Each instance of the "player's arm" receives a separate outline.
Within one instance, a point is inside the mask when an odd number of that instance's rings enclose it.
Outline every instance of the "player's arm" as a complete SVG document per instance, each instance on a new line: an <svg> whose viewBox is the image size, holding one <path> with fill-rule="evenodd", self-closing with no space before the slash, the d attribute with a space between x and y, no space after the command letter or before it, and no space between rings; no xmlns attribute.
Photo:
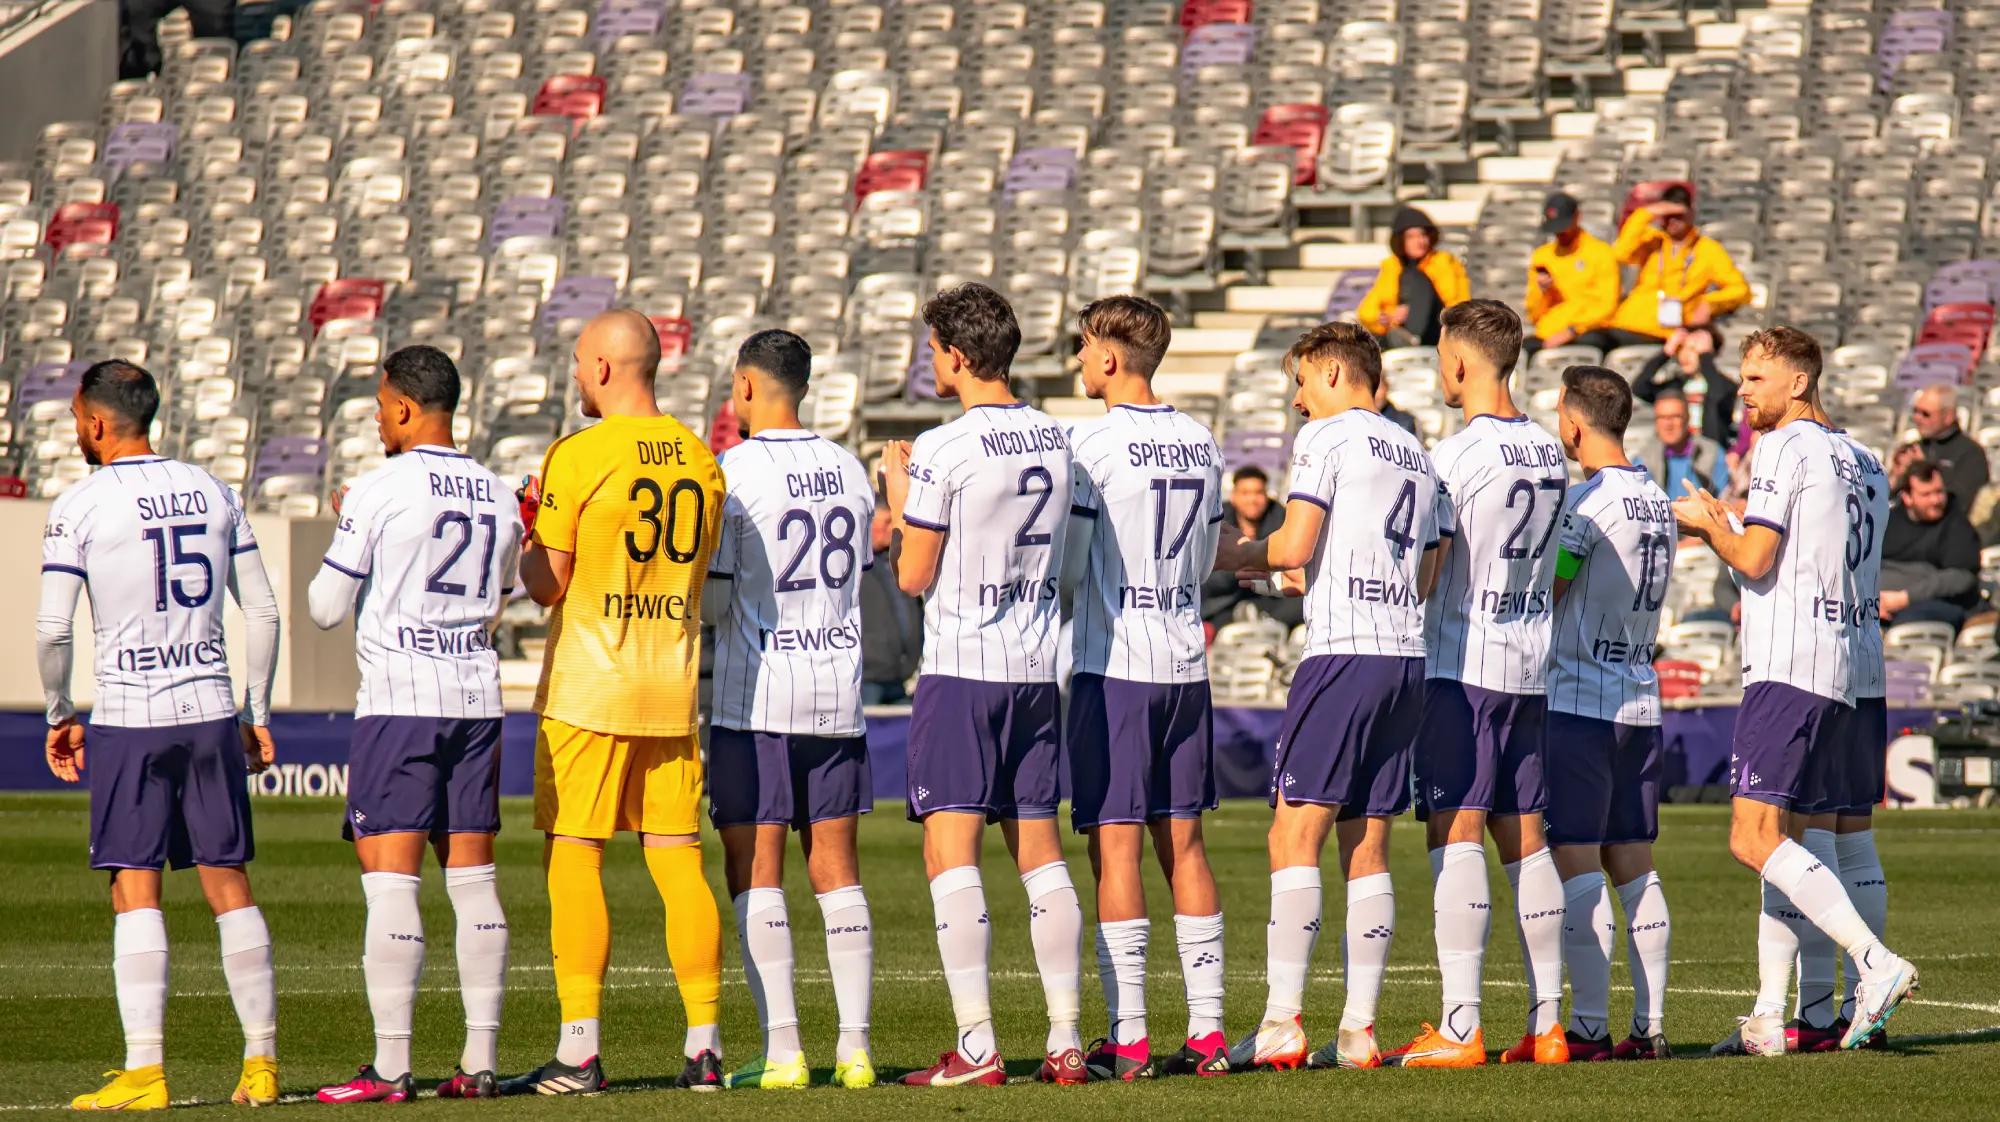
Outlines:
<svg viewBox="0 0 2000 1122"><path fill-rule="evenodd" d="M369 506L363 493L356 493L349 487L341 487L333 497L334 510L339 519L333 539L320 567L308 589L308 613L315 625L323 630L338 626L352 611L369 572L375 537Z"/></svg>
<svg viewBox="0 0 2000 1122"><path fill-rule="evenodd" d="M898 546L893 555L899 587L909 596L922 596L930 590L937 577L942 550L950 527L944 520L948 504L947 490L929 467L914 464L911 444L892 440L883 450L883 488L898 534Z"/></svg>
<svg viewBox="0 0 2000 1122"><path fill-rule="evenodd" d="M78 783L83 762L83 726L79 721L70 694L74 652L73 638L75 609L86 582L77 570L45 567L42 573L41 599L36 622L37 665L44 692L49 731L44 749L51 772L67 783Z"/></svg>
<svg viewBox="0 0 2000 1122"><path fill-rule="evenodd" d="M1234 569L1270 572L1300 568L1310 561L1322 533L1327 510L1318 500L1295 494L1287 502L1284 522L1266 539L1255 541L1239 536L1235 542L1219 548L1216 565Z"/></svg>
<svg viewBox="0 0 2000 1122"><path fill-rule="evenodd" d="M227 587L243 613L248 661L243 708L238 718L250 771L261 772L274 761L274 744L269 730L271 697L281 633L280 617L275 593L252 540L247 548L241 545L232 550Z"/></svg>
<svg viewBox="0 0 2000 1122"><path fill-rule="evenodd" d="M1438 541L1427 547L1420 562L1417 587L1419 603L1428 600L1435 588L1445 555L1450 546L1452 539L1448 537L1441 537Z"/></svg>
<svg viewBox="0 0 2000 1122"><path fill-rule="evenodd" d="M735 597L735 579L740 567L740 544L748 533L754 533L754 523L741 495L736 492L726 492L723 501L723 512L715 544L708 561L701 602L701 619L704 626L718 627L730 612ZM859 524L865 527L869 520L863 519Z"/></svg>
<svg viewBox="0 0 2000 1122"><path fill-rule="evenodd" d="M563 440L550 448L539 483L540 503L533 518L528 547L520 564L520 575L528 596L543 607L552 607L564 598L573 573L578 521L586 498L579 473L570 466L576 455Z"/></svg>
<svg viewBox="0 0 2000 1122"><path fill-rule="evenodd" d="M1736 522L1727 507L1706 490L1686 481L1689 494L1673 502L1672 507L1681 532L1698 538L1707 543L1725 565L1749 580L1760 580L1772 569L1782 538L1783 524L1760 517L1755 493L1749 513L1741 524Z"/></svg>

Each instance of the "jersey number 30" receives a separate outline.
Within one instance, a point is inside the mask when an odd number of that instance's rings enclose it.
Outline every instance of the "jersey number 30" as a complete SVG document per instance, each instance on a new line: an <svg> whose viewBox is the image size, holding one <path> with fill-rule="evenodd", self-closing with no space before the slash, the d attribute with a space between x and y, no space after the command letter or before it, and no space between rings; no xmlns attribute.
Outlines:
<svg viewBox="0 0 2000 1122"><path fill-rule="evenodd" d="M685 478L677 480L664 493L657 481L646 477L634 479L628 495L629 501L640 502L643 495L645 504L637 513L641 523L650 528L649 540L642 545L638 531L627 531L624 536L626 549L633 562L647 563L663 550L670 561L682 564L691 564L700 552L705 523L705 496L698 482ZM684 493L693 497L693 531L691 544L684 551L676 546L678 519Z"/></svg>

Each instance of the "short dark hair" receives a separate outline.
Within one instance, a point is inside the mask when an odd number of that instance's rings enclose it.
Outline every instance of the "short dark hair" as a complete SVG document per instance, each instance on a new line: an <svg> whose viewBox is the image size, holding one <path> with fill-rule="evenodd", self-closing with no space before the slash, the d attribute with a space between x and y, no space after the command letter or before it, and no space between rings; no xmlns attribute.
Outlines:
<svg viewBox="0 0 2000 1122"><path fill-rule="evenodd" d="M1692 195L1690 191L1684 184L1674 183L1663 189L1659 197L1660 201L1673 203L1692 208Z"/></svg>
<svg viewBox="0 0 2000 1122"><path fill-rule="evenodd" d="M1660 401L1679 401L1684 404L1688 404L1687 396L1682 388L1678 385L1670 385L1657 388L1653 402L1655 409Z"/></svg>
<svg viewBox="0 0 2000 1122"><path fill-rule="evenodd" d="M383 362L384 378L392 389L415 402L424 413L455 413L461 394L460 374L450 357L437 348L426 345L414 345L401 348L389 355Z"/></svg>
<svg viewBox="0 0 2000 1122"><path fill-rule="evenodd" d="M145 434L149 429L159 409L160 393L156 380L149 372L134 363L114 359L98 362L88 367L81 377L78 393L88 405L117 417L125 426L127 435Z"/></svg>
<svg viewBox="0 0 2000 1122"><path fill-rule="evenodd" d="M1382 376L1381 349L1374 336L1358 324L1343 322L1327 322L1312 328L1299 338L1286 353L1282 365L1288 375L1295 375L1302 364L1309 360L1317 362L1339 361L1346 371L1358 377L1371 393L1379 388Z"/></svg>
<svg viewBox="0 0 2000 1122"><path fill-rule="evenodd" d="M793 332L781 329L768 329L751 334L740 346L736 360L737 366L753 368L769 376L796 402L805 395L810 381L812 352L806 340Z"/></svg>
<svg viewBox="0 0 2000 1122"><path fill-rule="evenodd" d="M1504 303L1491 299L1472 299L1446 309L1441 316L1442 331L1449 333L1455 340L1466 344L1493 365L1502 378L1510 375L1519 358L1523 337L1521 318Z"/></svg>
<svg viewBox="0 0 2000 1122"><path fill-rule="evenodd" d="M1165 311L1152 301L1137 296L1117 295L1094 301L1084 306L1078 314L1078 325L1082 334L1102 342L1117 344L1135 374L1149 378L1158 367L1168 348L1172 334L1170 321Z"/></svg>
<svg viewBox="0 0 2000 1122"><path fill-rule="evenodd" d="M1823 357L1820 345L1812 335L1791 326L1775 326L1755 331L1745 337L1741 346L1741 356L1746 359L1754 353L1760 353L1808 376L1810 386L1816 388L1822 371Z"/></svg>
<svg viewBox="0 0 2000 1122"><path fill-rule="evenodd" d="M1236 470L1232 477L1232 485L1248 480L1254 480L1268 485L1269 477L1267 472L1260 467L1253 464L1242 467Z"/></svg>
<svg viewBox="0 0 2000 1122"><path fill-rule="evenodd" d="M1907 465L1904 470L1898 492L1907 492L1913 482L1931 483L1942 479L1943 473L1937 462L1921 458Z"/></svg>
<svg viewBox="0 0 2000 1122"><path fill-rule="evenodd" d="M1004 382L1021 341L1021 331L1013 309L1006 299L990 287L974 282L967 282L936 293L922 306L922 319L944 347L958 349L970 363L976 378Z"/></svg>
<svg viewBox="0 0 2000 1122"><path fill-rule="evenodd" d="M1561 377L1565 406L1585 421L1594 430L1604 435L1622 439L1630 422L1633 409L1633 395L1630 385L1623 376L1603 366L1580 364L1567 367Z"/></svg>

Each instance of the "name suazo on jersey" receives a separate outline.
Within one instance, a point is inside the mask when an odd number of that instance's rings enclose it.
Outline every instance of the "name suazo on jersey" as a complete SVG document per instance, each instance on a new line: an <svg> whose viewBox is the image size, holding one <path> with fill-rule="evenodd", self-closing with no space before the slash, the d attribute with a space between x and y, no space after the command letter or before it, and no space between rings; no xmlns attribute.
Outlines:
<svg viewBox="0 0 2000 1122"><path fill-rule="evenodd" d="M1854 445L1842 435L1808 419L1798 419L1765 434L1754 446L1745 524L1766 526L1781 536L1771 567L1760 580L1743 580L1742 636L1744 684L1770 680L1844 703L1852 703L1854 659L1860 651L1866 622L1879 619L1880 537L1887 517L1887 485L1878 462L1861 460Z"/></svg>
<svg viewBox="0 0 2000 1122"><path fill-rule="evenodd" d="M236 557L258 548L235 492L200 468L154 455L117 459L65 492L51 507L43 539L43 572L65 572L85 580L93 622L97 695L92 722L115 727L159 727L198 723L237 715L224 641L223 594Z"/></svg>
<svg viewBox="0 0 2000 1122"><path fill-rule="evenodd" d="M1201 588L1214 562L1216 528L1222 520L1222 458L1207 427L1170 407L1119 405L1102 417L1077 423L1070 435L1076 467L1070 511L1093 521L1088 560L1077 601L1073 669L1129 681L1179 684L1206 680L1205 637L1201 616Z"/></svg>
<svg viewBox="0 0 2000 1122"><path fill-rule="evenodd" d="M1441 487L1431 459L1414 436L1375 412L1355 409L1304 425L1295 438L1288 499L1304 499L1327 510L1322 536L1306 569L1305 623L1308 630L1304 657L1339 654L1423 657L1426 649L1419 577L1424 552L1438 545L1441 519L1449 516L1449 498Z"/></svg>
<svg viewBox="0 0 2000 1122"><path fill-rule="evenodd" d="M1649 726L1661 724L1658 681L1653 667L1660 614L1675 553L1677 533L1669 499L1639 466L1609 466L1568 493L1557 538L1562 552L1577 559L1578 568L1556 610L1547 689L1550 710L1631 726Z"/></svg>
<svg viewBox="0 0 2000 1122"><path fill-rule="evenodd" d="M498 658L491 641L493 628L514 585L524 532L513 491L469 456L446 448L418 446L357 479L343 498L337 530L323 562L326 580L317 582L315 601L333 599L323 607L345 611L339 601L353 587L340 576L361 581L355 643L360 674L356 715L483 719L503 716Z"/></svg>
<svg viewBox="0 0 2000 1122"><path fill-rule="evenodd" d="M873 564L869 534L874 494L863 465L847 450L809 431L787 430L762 433L728 450L720 460L728 489L720 538L708 576L728 580L728 600L715 630L713 724L735 730L837 737L864 733L860 692L861 658L860 572Z"/></svg>
<svg viewBox="0 0 2000 1122"><path fill-rule="evenodd" d="M1072 464L1064 429L1049 416L1024 404L975 406L960 417L920 435L912 445L904 519L912 525L948 533L938 564L938 576L925 602L926 637L920 672L991 682L1032 683L1055 681L1059 579L1065 527L1071 506Z"/></svg>
<svg viewBox="0 0 2000 1122"><path fill-rule="evenodd" d="M1862 602L1879 604L1883 539L1888 520L1890 485L1883 466L1874 453L1843 430L1840 434L1850 449L1860 470L1863 482L1863 513L1858 525L1864 532L1871 522L1878 532L1862 534L1862 556L1855 572L1859 583L1857 595ZM1878 612L1865 615L1858 630L1856 650L1851 671L1850 699L1884 697L1886 692L1885 654L1881 621Z"/></svg>
<svg viewBox="0 0 2000 1122"><path fill-rule="evenodd" d="M1482 414L1436 447L1432 456L1439 477L1451 496L1451 512L1442 530L1452 536L1435 594L1427 600L1427 677L1452 679L1489 689L1522 694L1543 693L1552 614L1552 589L1557 551L1554 539L1566 487L1566 461L1559 443L1541 427L1524 417L1504 419Z"/></svg>

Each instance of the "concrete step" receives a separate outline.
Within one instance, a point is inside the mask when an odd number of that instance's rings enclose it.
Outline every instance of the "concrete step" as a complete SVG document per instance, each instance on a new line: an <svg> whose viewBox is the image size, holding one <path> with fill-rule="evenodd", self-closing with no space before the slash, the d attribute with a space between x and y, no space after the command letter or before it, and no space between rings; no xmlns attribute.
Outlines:
<svg viewBox="0 0 2000 1122"><path fill-rule="evenodd" d="M1224 290L1224 306L1227 311L1266 314L1316 314L1324 310L1330 289L1330 284L1289 286L1276 284L1258 285L1236 285Z"/></svg>
<svg viewBox="0 0 2000 1122"><path fill-rule="evenodd" d="M1481 183L1489 186L1500 184L1523 184L1546 185L1554 179L1557 161L1554 156L1523 156L1512 157L1489 157L1479 161L1479 178Z"/></svg>
<svg viewBox="0 0 2000 1122"><path fill-rule="evenodd" d="M1262 316L1245 316L1239 318L1257 321L1252 324L1233 324L1219 327L1201 326L1203 317L1213 313L1197 313L1197 327L1177 329L1173 334L1168 353L1175 355L1226 355L1232 358L1253 345L1256 332L1256 323L1261 323Z"/></svg>
<svg viewBox="0 0 2000 1122"><path fill-rule="evenodd" d="M1352 269L1373 269L1379 266L1387 251L1383 244L1348 244L1330 241L1316 241L1300 245L1298 253L1300 266L1307 269L1341 271Z"/></svg>

